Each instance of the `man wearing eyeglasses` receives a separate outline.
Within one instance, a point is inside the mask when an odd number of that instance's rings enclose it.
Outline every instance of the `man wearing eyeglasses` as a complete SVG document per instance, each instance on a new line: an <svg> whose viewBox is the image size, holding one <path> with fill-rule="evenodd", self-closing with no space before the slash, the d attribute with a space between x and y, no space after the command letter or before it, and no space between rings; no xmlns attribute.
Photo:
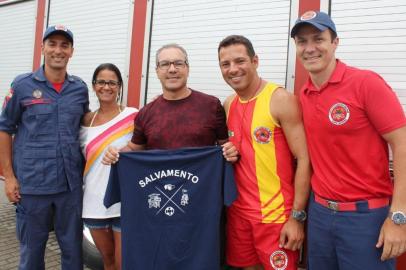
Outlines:
<svg viewBox="0 0 406 270"><path fill-rule="evenodd" d="M119 150L122 151L133 151L149 149L175 149L184 147L208 146L217 144L222 145L227 160L232 162L238 159L236 149L231 143L227 143L228 136L227 131L225 113L223 108L218 98L203 93L192 89L187 86L187 81L189 73L189 66L187 54L184 48L176 44L169 44L160 48L156 53L156 72L162 86L162 94L153 101L141 109L136 117L134 134L132 139L125 148ZM118 159L118 153L117 149L111 148L106 153L103 160L107 164L115 163Z"/></svg>
<svg viewBox="0 0 406 270"><path fill-rule="evenodd" d="M196 147L222 145L224 158L231 162L235 162L238 158L238 153L233 145L227 141L228 137L225 112L218 98L203 93L192 89L187 86L187 81L189 73L189 65L187 53L184 48L176 44L169 44L160 48L156 53L156 72L162 86L162 94L140 110L135 120L134 131L132 139L120 152L156 149L177 149L187 147ZM165 214L169 216L174 215L174 219L162 219L163 223L173 222L179 228L174 228L173 237L161 236L166 239L158 240L160 246L152 249L157 251L163 248L165 252L158 252L154 269L214 269L211 265L218 265L219 254L216 252L220 239L211 240L212 236L217 234L221 226L215 226L216 230L206 237L204 241L194 244L194 247L202 247L198 254L189 254L185 248L195 237L186 230L182 232L182 228L188 227L199 228L199 220L192 224L187 224L173 212L182 208L171 209L173 201L170 196L171 203L165 210ZM109 148L103 159L104 164L109 164L117 162L119 158L118 149ZM217 188L219 182L214 182L210 188L214 191L200 190L201 195L211 199L214 194L219 194L223 192ZM218 215L212 212L206 226L211 230L213 222L219 222ZM161 232L157 231L144 245L149 246L143 248L144 252L155 242L157 236ZM202 179L202 181L215 181L220 180L214 176L218 173L208 164L205 169L213 170L213 179ZM158 226L154 224L165 236L169 226ZM142 265L141 261L152 254L136 254L143 257L135 262ZM168 243L174 245L173 250L167 250L163 247ZM169 241L176 236L186 237L188 238ZM172 190L176 186L169 184L164 189ZM214 200L208 208L218 204ZM139 248L140 243L134 243L134 248ZM196 265L191 268L190 263L194 261ZM123 266L126 256L123 251ZM181 191L187 193L189 189L185 188ZM149 196L160 196L155 192ZM158 200L154 202L158 205L162 201ZM146 220L145 224L150 224L151 220ZM181 254L180 258L171 254ZM143 268L153 269L148 266L143 265ZM146 211L142 207L139 211ZM206 205L201 205L202 210ZM172 211L166 213L167 209ZM200 258L205 258L205 262Z"/></svg>
<svg viewBox="0 0 406 270"><path fill-rule="evenodd" d="M67 65L73 54L73 33L68 29L61 25L48 27L43 37L42 52L45 60L44 66L33 72L20 75L13 82L9 93L4 103L0 118L0 162L5 178L5 191L9 201L16 205L16 225L17 237L20 242L20 262L19 269L45 269L44 254L49 232L53 227L61 249L61 263L64 270L74 270L83 269L81 248L82 236L82 222L81 218L82 202L82 180L83 162L78 139L81 116L88 110L88 90L85 84L80 78L67 74Z"/></svg>

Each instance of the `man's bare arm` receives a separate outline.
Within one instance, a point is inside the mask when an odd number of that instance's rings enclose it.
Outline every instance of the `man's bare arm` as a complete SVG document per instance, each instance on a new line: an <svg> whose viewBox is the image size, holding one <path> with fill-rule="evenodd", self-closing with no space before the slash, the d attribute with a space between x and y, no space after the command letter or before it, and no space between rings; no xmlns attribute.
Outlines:
<svg viewBox="0 0 406 270"><path fill-rule="evenodd" d="M232 163L234 163L238 161L240 157L239 149L231 142L227 140L225 140L219 141L219 143L222 147L223 151L223 155L226 160ZM228 116L229 108L232 101L236 96L236 94L230 95L232 96L227 97L223 104L224 109L226 113L227 118Z"/></svg>
<svg viewBox="0 0 406 270"><path fill-rule="evenodd" d="M224 102L223 105L224 109L226 113L227 118L228 116L228 114L231 103L232 102L235 97L236 99L236 94L231 94L233 95L228 96Z"/></svg>
<svg viewBox="0 0 406 270"><path fill-rule="evenodd" d="M272 116L280 125L285 135L287 142L292 153L297 160L297 164L294 181L294 190L295 192L293 205L293 209L298 210L304 210L306 206L309 195L310 189L311 167L307 149L305 133L303 125L301 109L297 97L289 93L285 89L281 88L275 91L271 99L270 110ZM290 217L281 234L280 245L288 249L295 250L301 247L304 237L303 224L299 224L299 222Z"/></svg>
<svg viewBox="0 0 406 270"><path fill-rule="evenodd" d="M394 183L394 188L390 211L401 211L406 214L406 165L406 127L402 127L391 132L384 134L383 137L390 145L393 155ZM377 245L377 247L383 247L383 252L380 260L385 260L399 256L406 251L406 225L395 225L391 219L387 218L384 223L381 229Z"/></svg>

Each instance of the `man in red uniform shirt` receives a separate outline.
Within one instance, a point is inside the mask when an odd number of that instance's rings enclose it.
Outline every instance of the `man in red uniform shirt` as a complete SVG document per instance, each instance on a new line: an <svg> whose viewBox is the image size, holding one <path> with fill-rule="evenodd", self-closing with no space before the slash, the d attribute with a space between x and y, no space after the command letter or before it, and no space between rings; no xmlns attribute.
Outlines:
<svg viewBox="0 0 406 270"><path fill-rule="evenodd" d="M314 172L311 182L314 194L309 206L308 240L309 270L356 269L365 270L394 269L394 258L406 251L406 166L406 119L402 108L394 92L379 75L371 71L358 69L346 65L335 57L335 51L339 43L334 23L328 15L322 12L308 11L297 20L291 32L296 44L296 53L310 76L300 92L307 141ZM389 173L388 143L392 149L395 179L391 181Z"/></svg>

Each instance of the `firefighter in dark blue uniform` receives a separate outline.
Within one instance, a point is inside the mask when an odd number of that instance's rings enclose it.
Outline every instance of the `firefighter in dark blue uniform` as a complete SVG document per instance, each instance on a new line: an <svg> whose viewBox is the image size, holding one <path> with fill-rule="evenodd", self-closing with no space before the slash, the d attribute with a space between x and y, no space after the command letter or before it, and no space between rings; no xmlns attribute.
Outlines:
<svg viewBox="0 0 406 270"><path fill-rule="evenodd" d="M80 150L78 136L81 118L88 109L88 90L85 83L80 78L66 74L67 63L73 54L73 33L64 26L52 26L47 29L43 37L42 51L45 61L44 65L34 72L21 75L14 80L4 103L0 118L0 162L5 178L5 189L8 199L16 205L16 221L17 237L20 242L20 269L44 269L44 254L49 231L54 228L61 250L62 270L83 269L81 249L82 235L82 180L83 160Z"/></svg>

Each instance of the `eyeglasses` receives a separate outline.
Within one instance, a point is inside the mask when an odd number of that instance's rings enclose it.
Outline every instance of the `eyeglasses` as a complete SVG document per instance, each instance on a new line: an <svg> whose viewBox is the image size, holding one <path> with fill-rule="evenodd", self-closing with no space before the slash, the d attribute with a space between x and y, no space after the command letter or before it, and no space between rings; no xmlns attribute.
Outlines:
<svg viewBox="0 0 406 270"><path fill-rule="evenodd" d="M93 82L96 86L101 87L105 87L105 85L107 85L111 88L117 88L120 84L120 82L112 80L107 81L103 80L96 80Z"/></svg>
<svg viewBox="0 0 406 270"><path fill-rule="evenodd" d="M157 63L157 67L162 70L168 70L172 64L173 64L176 69L185 68L186 65L188 65L188 62L185 60L180 60L170 61L162 60L164 61L160 61Z"/></svg>

